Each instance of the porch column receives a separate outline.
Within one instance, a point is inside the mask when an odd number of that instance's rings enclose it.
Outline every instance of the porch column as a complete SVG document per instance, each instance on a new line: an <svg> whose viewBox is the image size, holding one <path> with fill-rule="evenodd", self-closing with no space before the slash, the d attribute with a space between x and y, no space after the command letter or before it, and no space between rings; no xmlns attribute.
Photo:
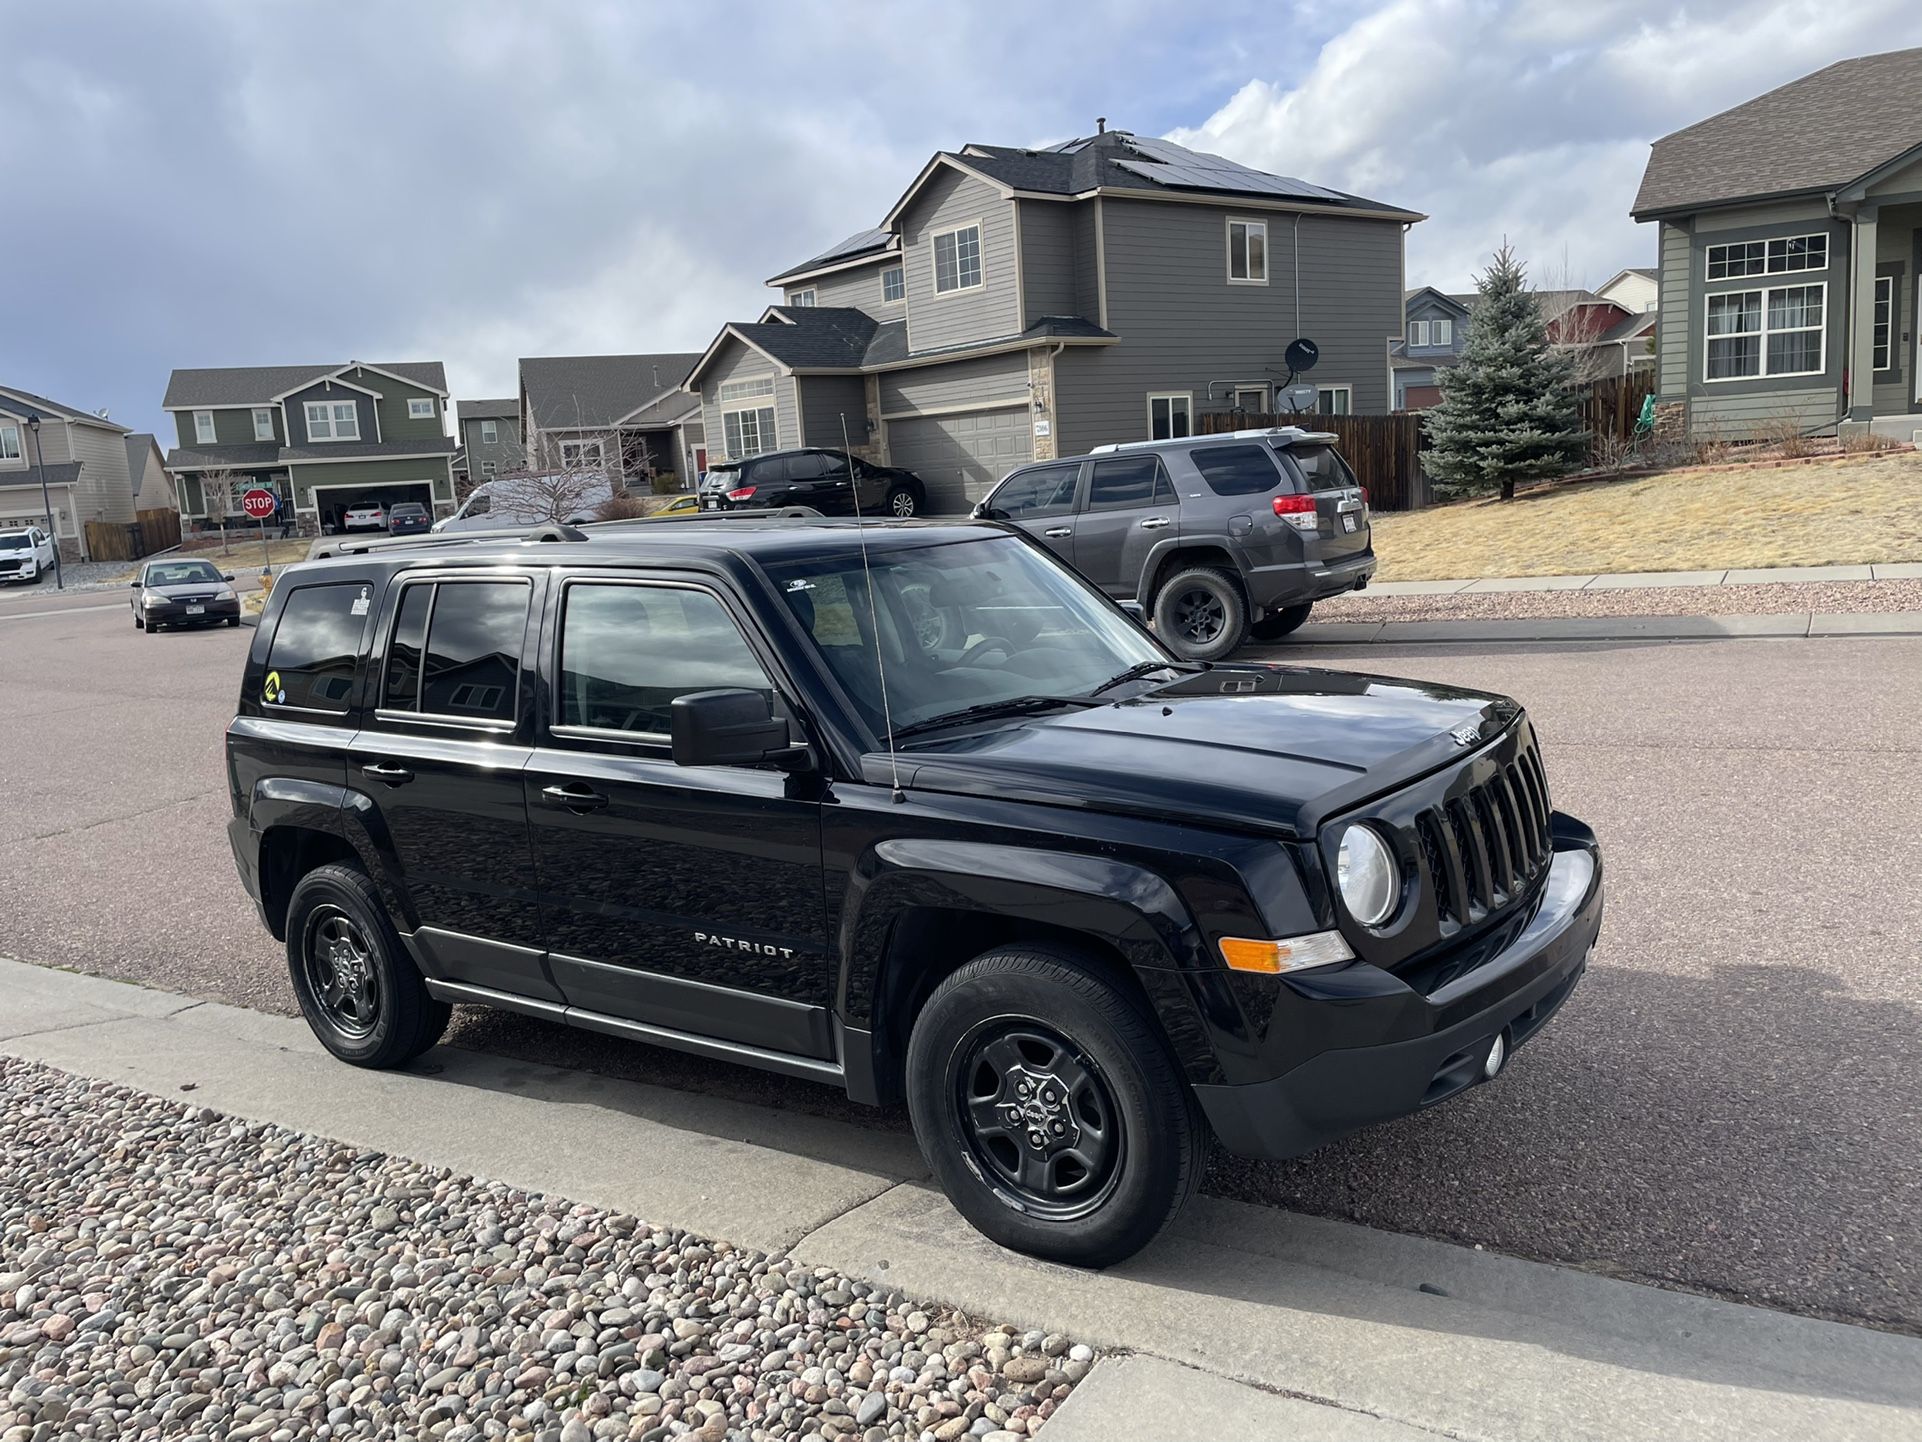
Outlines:
<svg viewBox="0 0 1922 1442"><path fill-rule="evenodd" d="M1849 299L1848 415L1851 420L1866 421L1873 416L1873 332L1878 208L1865 205L1851 218L1851 283Z"/></svg>

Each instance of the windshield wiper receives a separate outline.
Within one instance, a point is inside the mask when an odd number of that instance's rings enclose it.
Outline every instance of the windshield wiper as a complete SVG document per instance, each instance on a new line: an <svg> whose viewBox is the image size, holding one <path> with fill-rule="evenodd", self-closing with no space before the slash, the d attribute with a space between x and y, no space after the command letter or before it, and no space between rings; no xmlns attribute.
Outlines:
<svg viewBox="0 0 1922 1442"><path fill-rule="evenodd" d="M1087 693L1091 698L1130 681L1142 678L1159 670L1181 670L1181 663L1163 660L1137 664L1103 682Z"/></svg>
<svg viewBox="0 0 1922 1442"><path fill-rule="evenodd" d="M921 733L950 727L971 721L1018 715L1059 706L1084 706L1094 704L1092 696L1072 696L1029 694L970 706L921 720L896 729L893 734L896 741Z"/></svg>

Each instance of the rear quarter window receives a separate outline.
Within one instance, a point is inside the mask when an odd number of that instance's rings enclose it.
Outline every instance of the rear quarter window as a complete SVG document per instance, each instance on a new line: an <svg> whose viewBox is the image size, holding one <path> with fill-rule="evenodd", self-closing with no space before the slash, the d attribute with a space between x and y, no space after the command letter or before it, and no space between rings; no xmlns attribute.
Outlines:
<svg viewBox="0 0 1922 1442"><path fill-rule="evenodd" d="M372 589L364 582L299 586L286 597L273 634L261 696L267 711L308 711L344 713L349 709L363 633L371 606Z"/></svg>
<svg viewBox="0 0 1922 1442"><path fill-rule="evenodd" d="M1282 480L1282 474L1272 456L1264 447L1256 445L1229 445L1197 448L1190 453L1190 461L1214 493L1226 497L1265 494L1276 489Z"/></svg>

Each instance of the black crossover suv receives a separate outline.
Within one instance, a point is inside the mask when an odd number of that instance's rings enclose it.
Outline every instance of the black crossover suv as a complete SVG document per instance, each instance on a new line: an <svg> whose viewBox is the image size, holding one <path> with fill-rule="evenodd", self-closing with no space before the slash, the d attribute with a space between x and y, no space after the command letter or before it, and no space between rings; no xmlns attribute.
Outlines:
<svg viewBox="0 0 1922 1442"><path fill-rule="evenodd" d="M1602 863L1591 831L1555 809L1531 722L1514 701L1451 687L1289 666L1181 662L1116 604L1022 533L992 523L871 523L741 516L392 541L337 540L280 578L258 631L227 740L232 846L242 880L286 952L298 1001L321 1042L352 1064L394 1067L434 1044L454 1002L484 1003L839 1087L869 1104L905 1098L929 1164L963 1214L1002 1244L1075 1264L1108 1265L1152 1240L1198 1183L1209 1132L1243 1155L1283 1158L1494 1079L1578 984L1602 917Z"/></svg>
<svg viewBox="0 0 1922 1442"><path fill-rule="evenodd" d="M724 511L804 505L825 514L912 518L926 511L926 495L922 482L910 470L877 464L836 450L808 448L762 454L742 461L721 462L708 472L701 489L703 509Z"/></svg>

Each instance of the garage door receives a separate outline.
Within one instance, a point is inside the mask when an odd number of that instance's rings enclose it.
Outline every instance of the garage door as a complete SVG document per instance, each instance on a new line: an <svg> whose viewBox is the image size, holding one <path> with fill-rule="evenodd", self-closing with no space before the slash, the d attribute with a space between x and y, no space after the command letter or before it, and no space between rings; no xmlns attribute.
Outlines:
<svg viewBox="0 0 1922 1442"><path fill-rule="evenodd" d="M929 511L934 514L963 514L1009 471L1033 458L1028 404L1024 399L1018 406L892 421L888 425L890 463L913 471L927 487Z"/></svg>

